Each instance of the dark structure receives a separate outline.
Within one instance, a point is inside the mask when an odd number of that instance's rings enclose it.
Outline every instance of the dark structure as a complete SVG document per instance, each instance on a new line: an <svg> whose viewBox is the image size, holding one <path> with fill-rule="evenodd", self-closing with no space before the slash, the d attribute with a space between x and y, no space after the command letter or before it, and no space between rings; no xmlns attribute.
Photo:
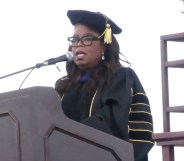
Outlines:
<svg viewBox="0 0 184 161"><path fill-rule="evenodd" d="M158 146L162 146L163 161L173 161L175 160L174 153L174 147L177 146L184 146L184 131L172 132L170 128L170 113L184 113L184 105L178 106L172 106L171 108L169 101L169 86L168 69L171 68L184 68L184 59L180 60L168 61L168 43L169 41L178 42L184 42L184 33L175 33L177 34L165 35L160 37L161 41L161 64L162 84L162 89L163 109L163 128L164 126L163 133L161 133L153 134L153 138L157 143Z"/></svg>
<svg viewBox="0 0 184 161"><path fill-rule="evenodd" d="M133 148L131 144L95 129L71 120L64 115L60 103L60 98L52 87L33 87L25 89L0 94L0 161L134 161L133 156Z"/></svg>

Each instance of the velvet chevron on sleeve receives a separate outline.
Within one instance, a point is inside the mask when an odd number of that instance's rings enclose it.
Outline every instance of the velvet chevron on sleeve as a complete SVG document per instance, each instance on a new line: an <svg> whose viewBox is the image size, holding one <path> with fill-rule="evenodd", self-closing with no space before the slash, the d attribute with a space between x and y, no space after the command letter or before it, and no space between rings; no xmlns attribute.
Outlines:
<svg viewBox="0 0 184 161"><path fill-rule="evenodd" d="M145 94L146 93L133 93L132 96L133 97L132 102L130 109L129 116L129 134L130 138L129 140L133 142L147 142L153 144L153 143L151 140L153 129L152 116L150 111L149 104L147 97Z"/></svg>
<svg viewBox="0 0 184 161"><path fill-rule="evenodd" d="M129 116L129 138L130 142L132 142L134 146L135 156L135 160L140 160L140 161L144 160L146 161L148 159L141 159L144 158L144 154L149 152L149 151L152 147L154 145L154 141L152 139L153 127L153 123L151 111L149 101L147 96L137 76L135 74L135 76L132 88L132 102L130 107Z"/></svg>

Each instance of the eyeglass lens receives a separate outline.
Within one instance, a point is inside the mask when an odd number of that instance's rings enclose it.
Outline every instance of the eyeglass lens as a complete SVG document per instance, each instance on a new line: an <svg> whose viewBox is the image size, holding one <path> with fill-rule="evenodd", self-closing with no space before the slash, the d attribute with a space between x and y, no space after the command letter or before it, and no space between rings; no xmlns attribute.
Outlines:
<svg viewBox="0 0 184 161"><path fill-rule="evenodd" d="M93 45L92 44L92 42L99 39L98 38L98 37L93 36L91 35L87 35L89 36L84 36L80 38L78 37L69 37L68 40L70 42L70 46L74 47L77 46L80 41L81 41L82 45L87 46Z"/></svg>

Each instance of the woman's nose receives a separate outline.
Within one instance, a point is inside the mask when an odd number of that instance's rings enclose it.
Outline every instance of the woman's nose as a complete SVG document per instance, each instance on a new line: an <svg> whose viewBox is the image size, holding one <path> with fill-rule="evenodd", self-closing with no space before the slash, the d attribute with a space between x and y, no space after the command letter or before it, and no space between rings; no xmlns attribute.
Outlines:
<svg viewBox="0 0 184 161"><path fill-rule="evenodd" d="M84 47L84 43L83 45L82 40L79 40L77 44L77 47Z"/></svg>

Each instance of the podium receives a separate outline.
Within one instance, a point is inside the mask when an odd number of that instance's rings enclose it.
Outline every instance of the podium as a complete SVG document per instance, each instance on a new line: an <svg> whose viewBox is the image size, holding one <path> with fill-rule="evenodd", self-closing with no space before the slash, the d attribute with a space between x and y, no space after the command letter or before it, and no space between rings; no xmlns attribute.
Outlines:
<svg viewBox="0 0 184 161"><path fill-rule="evenodd" d="M132 144L100 131L70 119L64 115L61 106L60 98L52 87L33 87L9 92L0 94L0 161L134 161Z"/></svg>

